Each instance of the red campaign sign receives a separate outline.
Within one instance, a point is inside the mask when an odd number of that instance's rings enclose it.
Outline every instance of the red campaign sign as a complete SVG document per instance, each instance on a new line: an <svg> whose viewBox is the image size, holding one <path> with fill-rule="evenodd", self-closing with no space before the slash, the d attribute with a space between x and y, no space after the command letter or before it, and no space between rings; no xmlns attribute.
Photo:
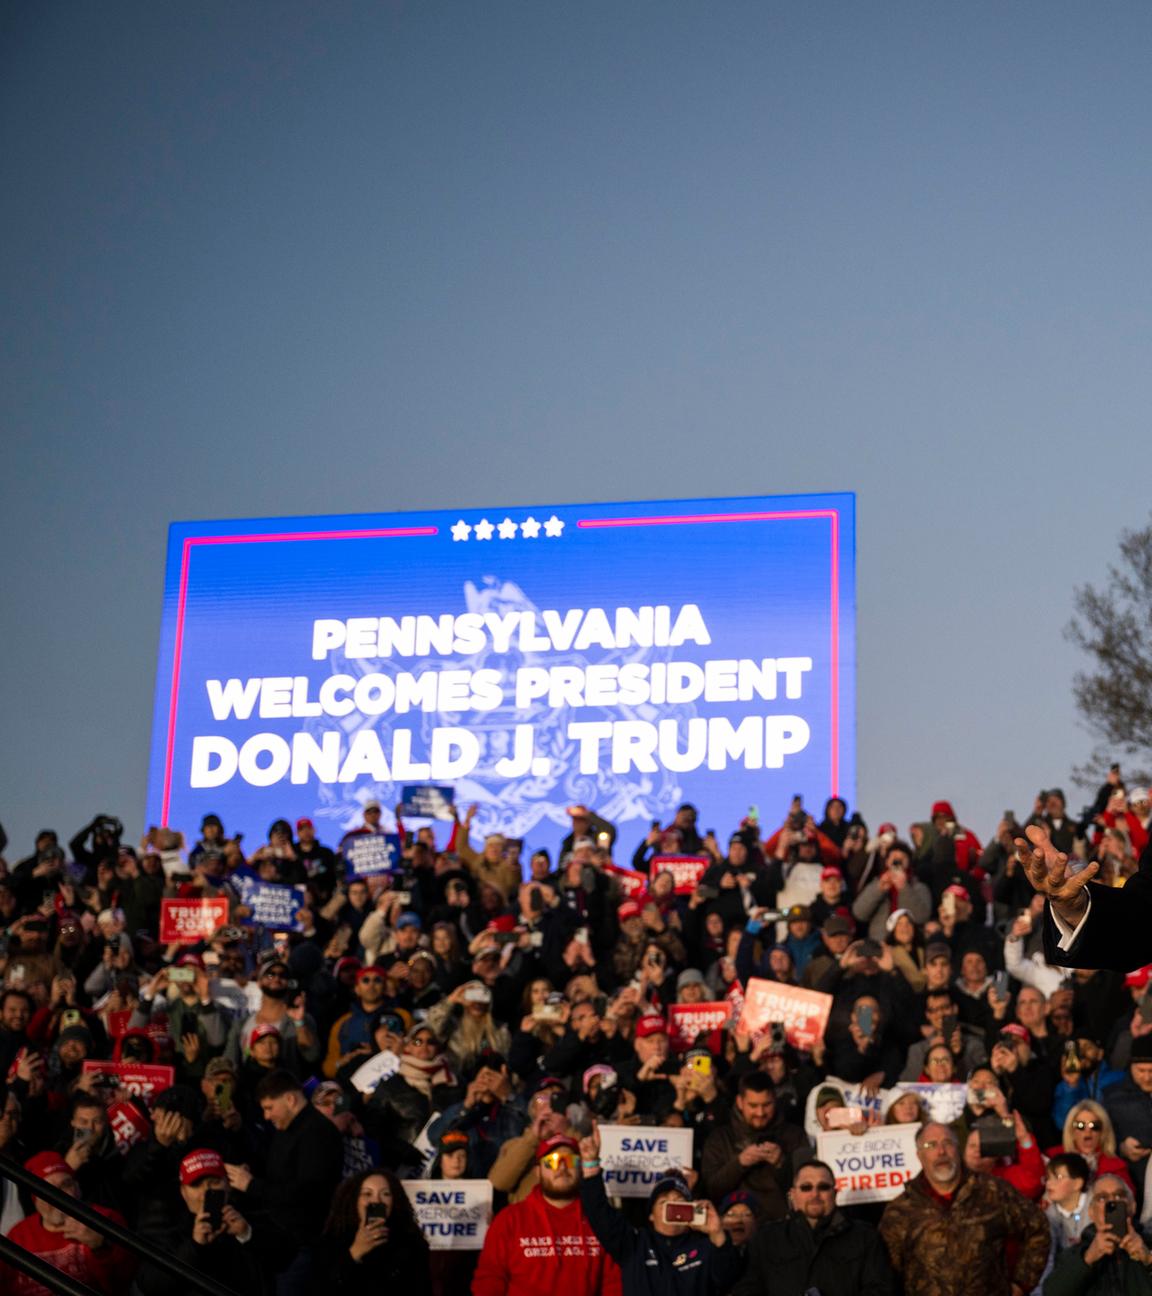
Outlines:
<svg viewBox="0 0 1152 1296"><path fill-rule="evenodd" d="M161 901L160 924L160 943L195 944L212 937L219 928L227 924L229 915L229 902L225 896L209 899L165 899Z"/></svg>
<svg viewBox="0 0 1152 1296"><path fill-rule="evenodd" d="M639 899L648 886L648 879L643 873L613 865L609 865L609 870L611 874L618 882L624 895L628 899Z"/></svg>
<svg viewBox="0 0 1152 1296"><path fill-rule="evenodd" d="M83 1074L94 1074L110 1085L125 1090L134 1097L143 1097L149 1105L155 1095L171 1087L174 1083L174 1067L167 1065L153 1065L130 1062L113 1062L97 1060L84 1060L82 1067Z"/></svg>
<svg viewBox="0 0 1152 1296"><path fill-rule="evenodd" d="M115 1040L121 1038L129 1028L129 1024L133 1013L131 1009L125 1009L108 1013L107 1027L109 1036Z"/></svg>
<svg viewBox="0 0 1152 1296"><path fill-rule="evenodd" d="M117 1150L121 1155L126 1155L132 1146L146 1139L151 1131L151 1123L131 1102L117 1101L108 1106L106 1113Z"/></svg>
<svg viewBox="0 0 1152 1296"><path fill-rule="evenodd" d="M725 995L725 1000L730 1007L731 1022L739 1023L743 1014L744 1002L744 996L743 987L738 979L732 982Z"/></svg>
<svg viewBox="0 0 1152 1296"><path fill-rule="evenodd" d="M732 1016L731 1004L722 1001L693 1004L675 1004L669 1006L667 1019L669 1043L673 1052L682 1052L694 1045L700 1032L708 1032L707 1047L716 1055L721 1049L721 1028Z"/></svg>
<svg viewBox="0 0 1152 1296"><path fill-rule="evenodd" d="M654 879L660 872L670 872L675 883L675 893L679 895L690 895L696 888L712 861L696 856L655 855L650 862L649 876Z"/></svg>
<svg viewBox="0 0 1152 1296"><path fill-rule="evenodd" d="M755 1037L761 1035L771 1023L783 1023L787 1042L797 1048L806 1050L823 1037L832 1004L832 996L825 993L803 989L760 978L750 978L744 993L744 1004L739 1023L740 1029Z"/></svg>

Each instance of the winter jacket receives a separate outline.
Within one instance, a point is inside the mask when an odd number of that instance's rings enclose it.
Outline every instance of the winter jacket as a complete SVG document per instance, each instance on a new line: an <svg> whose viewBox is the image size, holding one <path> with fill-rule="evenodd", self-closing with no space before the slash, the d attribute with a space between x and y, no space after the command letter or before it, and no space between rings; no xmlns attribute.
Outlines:
<svg viewBox="0 0 1152 1296"><path fill-rule="evenodd" d="M538 1181L536 1172L535 1153L540 1140L536 1132L530 1125L523 1133L503 1143L487 1176L495 1191L506 1194L509 1203L516 1203L527 1197Z"/></svg>
<svg viewBox="0 0 1152 1296"><path fill-rule="evenodd" d="M749 1242L746 1273L734 1290L733 1296L803 1296L814 1289L824 1296L892 1296L897 1291L896 1280L880 1237L873 1226L848 1218L837 1210L825 1224L815 1228L796 1212L782 1220L762 1225Z"/></svg>
<svg viewBox="0 0 1152 1296"><path fill-rule="evenodd" d="M1093 1179L1105 1175L1117 1177L1125 1183L1135 1196L1136 1188L1128 1163L1120 1156L1099 1153L1093 1166L1089 1161ZM1054 1156L1065 1154L1065 1148L1060 1144L1048 1148L1043 1155L1050 1161Z"/></svg>
<svg viewBox="0 0 1152 1296"><path fill-rule="evenodd" d="M858 922L868 922L868 937L875 941L883 942L887 934L887 920L893 911L892 900L888 888L880 887L880 881L877 877L863 888L852 904L852 915ZM895 907L908 910L911 920L918 926L922 926L932 915L933 906L931 892L925 884L910 877L902 888L898 889Z"/></svg>
<svg viewBox="0 0 1152 1296"><path fill-rule="evenodd" d="M729 1243L717 1248L705 1233L690 1229L678 1237L664 1237L650 1227L637 1228L628 1223L623 1214L612 1207L607 1199L602 1176L598 1174L582 1180L581 1199L589 1223L610 1257L619 1265L623 1296L711 1296L715 1293L727 1293L741 1272L741 1264L735 1248Z"/></svg>
<svg viewBox="0 0 1152 1296"><path fill-rule="evenodd" d="M108 1239L96 1250L47 1229L38 1214L34 1213L17 1223L8 1234L10 1240L67 1275L108 1296L118 1296L128 1289L137 1261L132 1254ZM47 1289L36 1280L0 1264L0 1290L8 1296L39 1296ZM122 1226L126 1223L117 1212L96 1206L96 1211Z"/></svg>
<svg viewBox="0 0 1152 1296"><path fill-rule="evenodd" d="M395 1235L385 1244L372 1250L360 1261L353 1260L349 1252L350 1241L343 1245L333 1245L328 1238L323 1247L323 1272L329 1279L321 1289L317 1273L317 1289L345 1296L415 1296L419 1293L427 1293L431 1287L430 1251L423 1236L413 1237Z"/></svg>
<svg viewBox="0 0 1152 1296"><path fill-rule="evenodd" d="M197 1244L192 1237L193 1218L186 1209L179 1225L158 1236L146 1237L150 1242L195 1273L214 1280L248 1296L262 1296L271 1289L270 1271L275 1255L267 1245L262 1247L255 1231L246 1243L241 1243L233 1236L225 1234L206 1245ZM145 1258L136 1277L136 1285L142 1296L201 1296L202 1288L173 1275Z"/></svg>
<svg viewBox="0 0 1152 1296"><path fill-rule="evenodd" d="M1079 1080L1073 1085L1063 1078L1055 1085L1052 1113L1053 1122L1058 1130L1062 1130L1067 1116L1078 1104L1087 1099L1103 1102L1116 1126L1118 1117L1111 1107L1112 1094L1127 1086L1135 1087L1123 1072L1116 1072L1103 1061L1095 1071L1087 1074L1081 1071ZM1152 1097L1145 1096L1148 1113L1144 1130L1152 1136ZM1123 1103L1127 1110L1134 1114L1136 1103ZM1125 1136L1117 1131L1117 1141L1121 1143Z"/></svg>
<svg viewBox="0 0 1152 1296"><path fill-rule="evenodd" d="M1114 1126L1117 1145L1121 1144L1129 1136L1135 1137L1143 1146L1152 1146L1152 1095L1139 1089L1129 1075L1107 1093L1105 1104Z"/></svg>
<svg viewBox="0 0 1152 1296"><path fill-rule="evenodd" d="M1016 1189L1021 1195L1033 1201L1039 1201L1043 1195L1044 1185L1044 1162L1039 1149L1034 1139L1029 1139L1027 1146L1017 1140L1016 1160L995 1163L989 1173Z"/></svg>
<svg viewBox="0 0 1152 1296"><path fill-rule="evenodd" d="M1028 1292L1038 1283L1048 1257L1050 1234L1048 1223L1040 1209L998 1178L964 1171L948 1206L930 1189L922 1172L907 1185L901 1195L886 1206L879 1228L892 1263L903 1282L905 1296L1008 1296L1013 1281ZM1011 1243L1012 1259L1005 1256Z"/></svg>
<svg viewBox="0 0 1152 1296"><path fill-rule="evenodd" d="M982 1035L973 1029L961 1026L962 1053L956 1061L956 1070L959 1075L967 1075L976 1067L986 1064L987 1054ZM935 1042L934 1038L920 1040L909 1048L904 1068L899 1077L901 1082L914 1082L919 1081L924 1071L928 1052Z"/></svg>
<svg viewBox="0 0 1152 1296"><path fill-rule="evenodd" d="M467 1110L461 1101L448 1106L429 1128L428 1137L434 1145L448 1129L459 1129L467 1134L469 1141L469 1165L474 1168L477 1175L486 1176L495 1163L500 1147L524 1132L526 1118L522 1109L510 1103L492 1102L478 1103Z"/></svg>
<svg viewBox="0 0 1152 1296"><path fill-rule="evenodd" d="M301 1244L314 1243L319 1236L328 1210L332 1193L342 1177L344 1152L342 1138L335 1125L313 1107L305 1105L284 1131L273 1132L262 1174L256 1176L243 1196L246 1205L237 1204L241 1214L248 1216L245 1206L265 1212L275 1224Z"/></svg>
<svg viewBox="0 0 1152 1296"><path fill-rule="evenodd" d="M739 1188L756 1193L768 1219L781 1219L787 1212L786 1194L791 1178L792 1153L807 1145L807 1140L799 1128L778 1120L763 1130L753 1130L735 1111L729 1124L714 1130L705 1143L702 1160L702 1175L707 1196L717 1201ZM784 1154L777 1168L760 1162L747 1167L739 1163L739 1153L751 1144L773 1142L781 1147Z"/></svg>
<svg viewBox="0 0 1152 1296"><path fill-rule="evenodd" d="M1104 1257L1089 1266L1083 1257L1096 1232L1095 1225L1088 1225L1076 1246L1069 1247L1057 1255L1054 1267L1043 1285L1043 1296L1152 1296L1152 1271L1135 1261L1119 1248L1110 1256Z"/></svg>
<svg viewBox="0 0 1152 1296"><path fill-rule="evenodd" d="M327 1050L322 1067L324 1076L331 1079L336 1077L340 1058L351 1053L356 1048L362 1045L368 1045L370 1050L363 1060L375 1052L373 1040L373 1026L378 1015L376 1011L366 1012L360 1002L354 1002L349 1011L338 1018L329 1031Z"/></svg>
<svg viewBox="0 0 1152 1296"><path fill-rule="evenodd" d="M525 1199L497 1213L489 1229L473 1278L472 1296L622 1296L620 1270L591 1229L579 1197L563 1208L547 1203L538 1185Z"/></svg>

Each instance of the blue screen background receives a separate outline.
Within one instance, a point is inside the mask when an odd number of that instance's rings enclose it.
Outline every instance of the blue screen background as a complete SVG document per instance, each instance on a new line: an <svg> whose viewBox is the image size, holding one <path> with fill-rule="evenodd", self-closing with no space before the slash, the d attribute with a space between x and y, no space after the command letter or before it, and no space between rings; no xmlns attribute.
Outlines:
<svg viewBox="0 0 1152 1296"><path fill-rule="evenodd" d="M148 822L163 823L165 784L169 784L167 823L194 841L202 814L213 811L254 845L275 818L313 817L319 838L331 844L360 820L362 801L375 795L390 812L408 778L372 783L250 786L238 776L221 787L196 789L188 783L194 736L220 734L239 745L252 734L376 727L388 752L393 728L410 729L414 759L424 759L430 731L439 724L475 730L484 751L479 768L457 783L457 803L479 805L473 840L495 828L554 850L569 827L565 806L582 801L621 826L615 861L622 864L653 818L666 822L685 799L698 805L700 825L725 836L755 804L767 834L783 819L791 796L799 792L817 816L832 789L831 644L832 523L828 516L594 529L578 527L579 520L834 510L838 516L839 626L837 788L855 804L855 578L854 495L840 494L321 517L176 523L170 531L149 780ZM327 674L485 666L505 670L507 694L517 666L735 658L811 656L802 699L748 702L551 710L539 704L530 715L516 714L511 699L498 711L347 718L215 720L204 680L307 675L314 692ZM708 646L552 652L524 661L516 650L500 658L490 650L476 658L345 660L339 651L318 663L310 657L313 619L545 609L634 606L697 603L713 640ZM783 768L613 773L606 752L598 775L580 775L566 727L571 720L675 718L801 714L812 729L807 749L786 758ZM489 766L509 751L514 724L533 723L537 749L552 760L547 778L501 781ZM455 523L553 518L565 523L560 537L453 540ZM436 526L438 535L197 543L184 550L188 539ZM186 584L171 772L166 767L181 576Z"/></svg>

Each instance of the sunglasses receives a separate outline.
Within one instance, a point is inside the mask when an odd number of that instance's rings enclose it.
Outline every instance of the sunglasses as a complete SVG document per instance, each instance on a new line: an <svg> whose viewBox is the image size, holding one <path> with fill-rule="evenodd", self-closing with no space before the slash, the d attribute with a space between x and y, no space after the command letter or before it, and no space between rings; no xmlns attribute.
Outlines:
<svg viewBox="0 0 1152 1296"><path fill-rule="evenodd" d="M833 1191L835 1186L832 1182L820 1180L822 1181L794 1184L795 1191L805 1193L813 1191L826 1192Z"/></svg>
<svg viewBox="0 0 1152 1296"><path fill-rule="evenodd" d="M578 1160L577 1154L570 1150L558 1150L549 1153L540 1159L540 1165L552 1171L556 1171L563 1166L574 1170Z"/></svg>
<svg viewBox="0 0 1152 1296"><path fill-rule="evenodd" d="M1090 1130L1091 1131L1099 1131L1101 1127L1100 1123L1094 1120L1079 1120L1074 1122L1073 1128L1078 1131Z"/></svg>

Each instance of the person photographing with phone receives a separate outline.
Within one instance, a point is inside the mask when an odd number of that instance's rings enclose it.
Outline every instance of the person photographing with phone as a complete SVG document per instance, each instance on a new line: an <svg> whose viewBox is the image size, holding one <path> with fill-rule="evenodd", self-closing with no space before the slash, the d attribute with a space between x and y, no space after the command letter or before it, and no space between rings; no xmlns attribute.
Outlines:
<svg viewBox="0 0 1152 1296"><path fill-rule="evenodd" d="M600 1160L600 1135L594 1120L591 1133L580 1139L581 1177L580 1195L588 1223L610 1257L619 1265L623 1296L669 1296L670 1292L706 1296L728 1292L740 1273L742 1262L737 1249L731 1244L711 1201L695 1201L689 1184L681 1174L670 1173L655 1184L650 1195L648 1223L640 1228L632 1225L608 1202Z"/></svg>
<svg viewBox="0 0 1152 1296"><path fill-rule="evenodd" d="M260 1296L270 1289L264 1278L270 1256L255 1237L252 1225L228 1200L228 1180L223 1159L214 1149L194 1148L179 1161L179 1192L187 1213L169 1229L148 1238L194 1272L245 1292L249 1296ZM145 1260L136 1276L136 1284L143 1296L190 1296L199 1290Z"/></svg>
<svg viewBox="0 0 1152 1296"><path fill-rule="evenodd" d="M762 1072L749 1072L741 1077L730 1122L714 1129L705 1142L702 1159L702 1174L708 1195L717 1200L740 1188L755 1193L767 1219L777 1219L786 1215L793 1154L808 1143L802 1130L780 1119L773 1082Z"/></svg>
<svg viewBox="0 0 1152 1296"><path fill-rule="evenodd" d="M1102 1174L1093 1185L1088 1211L1089 1223L1076 1246L1068 1247L1058 1255L1054 1266L1043 1285L1044 1296L1087 1296L1094 1293L1121 1293L1125 1296L1152 1294L1152 1250L1135 1223L1135 1201L1129 1188L1120 1178Z"/></svg>
<svg viewBox="0 0 1152 1296"><path fill-rule="evenodd" d="M383 1292L428 1292L431 1287L429 1248L402 1184L391 1171L377 1169L358 1172L343 1181L336 1190L322 1243L326 1290L346 1296L376 1296Z"/></svg>

